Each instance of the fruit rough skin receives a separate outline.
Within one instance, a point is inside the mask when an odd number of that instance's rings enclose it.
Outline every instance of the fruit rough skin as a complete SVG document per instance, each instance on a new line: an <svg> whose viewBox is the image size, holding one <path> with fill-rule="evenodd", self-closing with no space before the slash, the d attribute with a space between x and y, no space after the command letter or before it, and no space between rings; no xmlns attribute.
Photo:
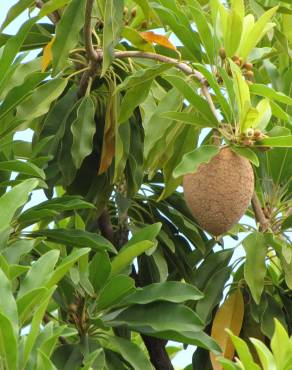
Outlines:
<svg viewBox="0 0 292 370"><path fill-rule="evenodd" d="M183 181L184 195L186 202L198 224L204 229L215 236L221 235L231 229L234 224L243 216L251 200L254 189L254 175L252 167L248 160L236 154L229 148L226 147L221 149L219 153L211 159L209 163L201 164L195 173L185 175Z"/></svg>

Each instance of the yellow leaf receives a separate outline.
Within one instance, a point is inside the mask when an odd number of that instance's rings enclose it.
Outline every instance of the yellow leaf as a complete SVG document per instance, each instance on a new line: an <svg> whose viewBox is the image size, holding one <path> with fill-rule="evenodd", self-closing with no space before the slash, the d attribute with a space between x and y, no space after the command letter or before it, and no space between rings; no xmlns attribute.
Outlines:
<svg viewBox="0 0 292 370"><path fill-rule="evenodd" d="M98 174L101 174L107 171L111 164L115 154L115 133L117 117L116 108L116 95L112 95L114 96L110 96L107 106L105 117L105 123L102 149L101 160L99 169Z"/></svg>
<svg viewBox="0 0 292 370"><path fill-rule="evenodd" d="M228 359L232 359L234 355L234 347L230 338L228 334L224 329L230 329L234 335L239 335L242 325L244 313L244 303L242 294L239 288L237 291L231 294L228 298L220 307L216 313L213 323L211 334L212 338L218 343L222 350L222 356ZM210 356L211 362L214 370L222 370L222 366L216 361L216 356L211 353Z"/></svg>
<svg viewBox="0 0 292 370"><path fill-rule="evenodd" d="M55 37L53 37L49 43L45 46L43 50L42 65L42 72L44 72L47 68L51 62L52 60L52 53L51 49L54 42L55 41Z"/></svg>
<svg viewBox="0 0 292 370"><path fill-rule="evenodd" d="M151 31L147 31L149 32L140 32L141 37L145 40L149 42L155 43L170 49L175 50L176 50L176 47L170 42L166 36L157 34Z"/></svg>

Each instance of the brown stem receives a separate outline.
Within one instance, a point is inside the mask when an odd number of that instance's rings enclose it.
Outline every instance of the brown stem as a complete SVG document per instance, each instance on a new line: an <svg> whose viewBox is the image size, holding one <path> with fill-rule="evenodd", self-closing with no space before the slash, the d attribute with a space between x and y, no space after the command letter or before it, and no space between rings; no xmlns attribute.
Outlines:
<svg viewBox="0 0 292 370"><path fill-rule="evenodd" d="M60 19L60 15L59 15L58 11L54 11L54 12L48 14L47 16L52 22L52 23L56 24ZM36 0L36 3L35 4L37 8L41 9L43 7L44 3L42 0Z"/></svg>
<svg viewBox="0 0 292 370"><path fill-rule="evenodd" d="M149 52L137 51L118 51L114 53L114 57L119 59L128 58L138 58L149 59L159 61L164 63L168 63L172 64L183 72L188 75L194 75L195 78L202 84L206 84L206 81L204 76L200 72L195 70L189 65L185 63L181 62L176 59L159 54ZM102 55L102 51L101 50L97 51Z"/></svg>
<svg viewBox="0 0 292 370"><path fill-rule="evenodd" d="M256 220L258 223L260 227L260 230L263 232L267 231L269 227L269 220L265 217L261 204L257 195L255 191L252 198L252 205L254 212Z"/></svg>
<svg viewBox="0 0 292 370"><path fill-rule="evenodd" d="M142 338L149 353L150 359L151 362L156 370L174 370L173 366L167 353L166 348L165 350L166 341L161 339L156 338L145 335L141 335Z"/></svg>
<svg viewBox="0 0 292 370"><path fill-rule="evenodd" d="M89 61L89 70L84 72L80 81L78 93L78 97L81 97L85 95L88 85L90 78L94 76L97 70L98 64L101 60L100 57L100 53L97 53L94 49L92 42L91 18L94 0L87 0L86 4L85 15L85 21L83 30L85 46L87 57Z"/></svg>
<svg viewBox="0 0 292 370"><path fill-rule="evenodd" d="M109 214L107 208L105 208L100 216L98 220L99 227L102 235L113 243L115 238L113 229Z"/></svg>
<svg viewBox="0 0 292 370"><path fill-rule="evenodd" d="M98 55L93 46L92 41L91 19L91 17L94 0L87 0L86 4L85 13L85 20L83 32L84 34L85 47L88 59L93 62L94 62L98 59Z"/></svg>

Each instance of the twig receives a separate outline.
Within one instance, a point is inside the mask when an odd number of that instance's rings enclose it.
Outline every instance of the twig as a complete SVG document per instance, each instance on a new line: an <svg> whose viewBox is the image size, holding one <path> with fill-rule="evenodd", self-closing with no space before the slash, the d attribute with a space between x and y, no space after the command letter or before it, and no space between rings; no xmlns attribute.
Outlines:
<svg viewBox="0 0 292 370"><path fill-rule="evenodd" d="M60 20L60 16L58 12L59 11L55 11L53 12L48 14L47 16L52 22L52 23L56 24ZM44 3L42 0L36 0L36 3L35 4L37 8L41 9L43 7Z"/></svg>
<svg viewBox="0 0 292 370"><path fill-rule="evenodd" d="M78 93L78 97L83 97L86 93L87 89L90 78L95 75L98 67L98 63L101 61L100 57L100 53L97 53L94 49L92 42L91 16L93 7L94 0L87 0L86 4L85 15L85 21L83 30L85 46L86 54L89 61L89 67L88 71L84 72L80 81Z"/></svg>
<svg viewBox="0 0 292 370"><path fill-rule="evenodd" d="M255 191L252 198L252 205L254 212L256 220L259 223L260 229L263 232L267 231L269 227L269 221L265 216L261 206L261 204L257 195Z"/></svg>
<svg viewBox="0 0 292 370"><path fill-rule="evenodd" d="M86 4L85 13L85 21L83 31L84 35L85 47L88 59L93 62L94 62L98 59L98 55L93 46L92 41L91 19L91 17L94 0L87 0Z"/></svg>

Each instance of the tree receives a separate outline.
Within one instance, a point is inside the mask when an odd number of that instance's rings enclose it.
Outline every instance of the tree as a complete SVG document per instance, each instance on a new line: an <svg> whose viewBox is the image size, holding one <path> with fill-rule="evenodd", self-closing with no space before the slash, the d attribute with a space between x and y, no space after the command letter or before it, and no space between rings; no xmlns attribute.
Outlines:
<svg viewBox="0 0 292 370"><path fill-rule="evenodd" d="M166 370L173 369L171 358L181 347L167 347L169 340L195 346L192 363L184 369L269 369L269 364L282 370L292 368L286 353L291 352L292 313L292 255L290 234L292 225L292 158L291 111L292 99L291 30L292 8L289 1L257 0L222 2L218 0L66 0L32 1L20 0L10 8L1 27L0 80L0 211L0 369L11 370L84 369L149 369ZM226 222L227 216L221 209L224 204L233 213L248 185L230 173L243 170L233 165L227 174L214 165L223 151L252 170L250 179L251 193L241 214L246 216L239 222L237 217L219 235L208 226ZM204 203L192 189L197 180L192 180L190 197L186 204L181 184L198 177L205 167L207 174L200 186L207 186L212 174L218 187L204 193ZM14 36L5 33L5 28L20 14L29 10L30 15ZM14 134L29 128L34 133L31 142L17 139ZM40 188L46 196L33 206L29 202L30 194ZM38 57L26 59L27 52L36 51ZM223 174L228 188L220 186ZM280 337L283 341L283 349L276 345ZM199 208L192 207L195 197ZM236 252L241 244L245 252Z"/></svg>

